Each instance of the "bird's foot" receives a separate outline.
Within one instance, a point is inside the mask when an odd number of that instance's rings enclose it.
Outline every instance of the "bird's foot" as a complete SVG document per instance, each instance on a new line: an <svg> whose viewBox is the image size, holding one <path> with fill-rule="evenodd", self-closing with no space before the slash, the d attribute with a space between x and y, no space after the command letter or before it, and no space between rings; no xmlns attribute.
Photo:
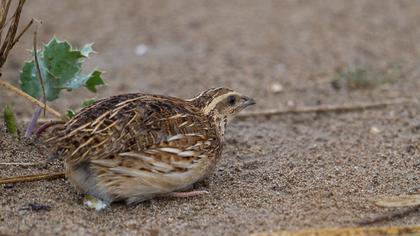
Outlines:
<svg viewBox="0 0 420 236"><path fill-rule="evenodd" d="M173 192L169 193L166 195L164 196L179 198L193 197L198 196L204 195L209 193L208 191L204 190L194 190L196 191L180 192Z"/></svg>
<svg viewBox="0 0 420 236"><path fill-rule="evenodd" d="M102 210L108 207L109 206L109 202L104 201L95 197L91 195L85 195L83 200L83 204L89 208L90 209L94 209L98 211Z"/></svg>

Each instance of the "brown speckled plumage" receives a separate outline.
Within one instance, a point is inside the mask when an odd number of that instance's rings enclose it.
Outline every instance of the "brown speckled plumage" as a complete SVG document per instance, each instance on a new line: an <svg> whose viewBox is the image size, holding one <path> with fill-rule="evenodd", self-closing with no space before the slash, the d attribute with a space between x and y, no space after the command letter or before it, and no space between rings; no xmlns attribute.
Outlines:
<svg viewBox="0 0 420 236"><path fill-rule="evenodd" d="M231 90L223 88L218 88L205 91L193 99L187 100L171 97L146 94L141 93L120 95L100 100L90 106L83 109L62 127L56 128L46 142L51 143L64 158L67 178L79 189L84 193L89 194L108 202L119 200L124 200L129 203L142 201L158 195L186 189L205 177L211 172L221 155L225 125L238 112L247 106L254 104L253 100L243 96ZM236 101L233 105L231 99Z"/></svg>

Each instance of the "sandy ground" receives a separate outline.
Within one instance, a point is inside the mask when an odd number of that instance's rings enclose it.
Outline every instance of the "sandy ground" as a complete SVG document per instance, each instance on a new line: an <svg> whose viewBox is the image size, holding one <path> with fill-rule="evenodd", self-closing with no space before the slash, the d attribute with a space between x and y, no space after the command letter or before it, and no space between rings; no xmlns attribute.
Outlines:
<svg viewBox="0 0 420 236"><path fill-rule="evenodd" d="M35 17L43 21L39 41L46 41L54 35L79 47L93 41L97 52L88 62L87 69L98 68L104 70L108 86L100 89L99 97L137 91L168 94L183 97L190 97L204 89L215 86L227 86L255 98L259 104L252 109L285 108L289 105L310 106L372 102L404 97L419 97L420 83L420 27L420 2L406 0L360 1L335 0L321 1L255 1L247 0L225 1L82 1L29 0L24 13L27 18ZM381 109L346 113L294 114L274 117L237 120L228 128L224 156L214 174L197 188L210 190L210 195L188 199L157 199L134 206L117 204L102 212L91 211L81 205L82 197L64 180L46 181L14 185L0 186L0 233L24 235L62 234L67 235L131 235L135 234L150 235L244 235L252 232L334 226L356 226L361 219L372 217L391 211L376 207L368 200L377 197L409 193L420 184L420 106L413 104L402 104ZM24 162L43 161L49 153L39 141L18 139L9 136L0 125L0 162ZM335 91L330 84L338 71L357 65L367 69L378 77L392 77L393 82L369 89ZM31 55L25 50L32 47L29 33L13 52L2 72L2 78L17 84L19 70L24 60ZM30 117L33 107L11 93L0 90L0 107L12 103L20 120ZM49 168L0 166L0 177L47 172L61 169L59 162ZM77 108L83 99L94 96L82 90L51 105L57 108ZM407 225L420 223L420 215L418 211L404 217L375 225ZM30 203L48 206L47 210L29 211L24 208ZM275 83L280 83L284 90L274 94L269 88ZM141 44L148 48L144 55L135 54Z"/></svg>

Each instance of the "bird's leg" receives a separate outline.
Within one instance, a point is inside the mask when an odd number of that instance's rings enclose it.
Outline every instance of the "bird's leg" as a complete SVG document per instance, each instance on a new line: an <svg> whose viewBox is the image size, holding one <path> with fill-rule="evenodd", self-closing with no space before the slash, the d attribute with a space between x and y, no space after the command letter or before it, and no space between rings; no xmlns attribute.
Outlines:
<svg viewBox="0 0 420 236"><path fill-rule="evenodd" d="M209 193L208 191L204 190L194 190L196 191L180 192L172 192L165 195L165 196L179 198L193 197L198 196L204 195Z"/></svg>

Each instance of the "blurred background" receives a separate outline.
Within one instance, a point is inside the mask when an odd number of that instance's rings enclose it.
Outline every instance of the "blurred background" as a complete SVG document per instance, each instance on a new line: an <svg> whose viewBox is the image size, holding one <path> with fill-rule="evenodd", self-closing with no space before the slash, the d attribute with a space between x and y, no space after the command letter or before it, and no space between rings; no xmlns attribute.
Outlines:
<svg viewBox="0 0 420 236"><path fill-rule="evenodd" d="M54 36L69 41L75 48L94 41L94 49L97 53L88 60L86 69L97 68L106 72L104 76L109 85L99 90L99 97L129 92L147 92L173 95L188 98L203 90L215 86L227 86L254 97L259 101L257 109L305 105L331 104L383 99L416 94L419 86L419 77L420 30L418 26L420 19L420 4L415 1L402 1L386 0L382 1L312 0L255 1L251 0L213 1L141 1L137 0L115 1L92 1L77 0L69 1L37 0L28 2L24 9L22 25L32 17L42 21L38 42L47 42ZM18 72L24 60L30 58L28 50L32 48L32 29L12 52L4 69L4 79L16 84L19 76ZM78 92L80 96L70 96L57 102L56 107L78 107L82 99L96 96L85 92ZM0 94L0 105L7 101L20 106L28 102L14 101L15 96L2 90ZM27 106L17 111L29 115Z"/></svg>

